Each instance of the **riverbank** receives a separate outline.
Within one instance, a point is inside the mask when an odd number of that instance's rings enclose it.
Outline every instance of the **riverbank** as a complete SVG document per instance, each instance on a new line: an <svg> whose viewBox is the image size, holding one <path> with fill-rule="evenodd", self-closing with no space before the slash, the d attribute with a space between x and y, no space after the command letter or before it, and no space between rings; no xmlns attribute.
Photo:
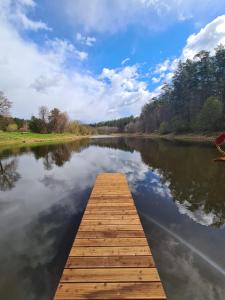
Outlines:
<svg viewBox="0 0 225 300"><path fill-rule="evenodd" d="M77 136L73 134L66 133L60 134L50 133L52 134L45 134L26 132L23 133L19 132L0 132L0 148L4 148L10 146L22 146L31 145L29 146L43 144L57 143L73 141L83 138L87 138L89 136Z"/></svg>
<svg viewBox="0 0 225 300"><path fill-rule="evenodd" d="M215 139L221 132L217 132L219 133L211 133L206 135L200 134L161 134L157 133L145 134L136 134L138 133L132 134L114 134L111 136L118 137L140 137L147 138L156 139L175 140L183 141L196 142L204 142L213 143Z"/></svg>
<svg viewBox="0 0 225 300"><path fill-rule="evenodd" d="M206 135L194 134L181 134L183 135L168 134L164 135L156 133L148 134L129 134L121 133L109 135L87 136L77 136L69 133L59 134L52 133L50 134L43 134L27 132L26 133L14 132L0 132L0 149L9 147L14 146L19 147L28 145L30 146L50 144L59 143L69 142L77 140L84 138L92 138L99 137L97 138L116 137L131 137L135 138L136 137L156 139L174 140L194 142L204 142L213 143L214 139L220 134L216 133Z"/></svg>

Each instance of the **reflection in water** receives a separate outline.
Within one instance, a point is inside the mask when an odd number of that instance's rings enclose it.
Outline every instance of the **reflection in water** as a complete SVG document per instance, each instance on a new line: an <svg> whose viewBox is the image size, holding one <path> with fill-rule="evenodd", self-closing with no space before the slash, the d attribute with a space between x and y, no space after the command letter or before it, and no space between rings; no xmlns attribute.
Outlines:
<svg viewBox="0 0 225 300"><path fill-rule="evenodd" d="M207 256L205 254L194 247L180 236L169 229L165 226L161 224L157 221L145 214L146 213L141 212L140 214L154 224L159 227L174 238L182 244L188 248L202 259L204 260L210 265L223 275L225 278L225 270Z"/></svg>
<svg viewBox="0 0 225 300"><path fill-rule="evenodd" d="M4 163L0 160L0 190L2 191L6 191L11 189L15 187L15 183L19 180L20 176L20 174L15 170L17 170L17 166L18 164L16 159L12 159L12 160L8 162L8 161Z"/></svg>
<svg viewBox="0 0 225 300"><path fill-rule="evenodd" d="M65 162L69 162L71 157L71 153L74 152L78 152L82 150L83 148L87 146L87 140L85 139L81 139L83 140L76 141L72 143L62 144L60 144L56 146L54 145L42 146L35 148L32 149L36 159L38 159L43 158L43 162L45 170L50 170L53 168L53 164L59 167L63 166Z"/></svg>
<svg viewBox="0 0 225 300"><path fill-rule="evenodd" d="M185 300L189 299L206 300L225 300L224 278L225 262L224 257L225 241L224 237L225 207L223 197L225 193L224 180L224 166L213 163L214 149L206 146L128 138L88 139L66 144L7 150L1 153L1 170L11 170L13 174L17 173L19 177L13 182L14 189L0 188L0 266L0 299L13 300L51 300L77 229L85 206L96 176L100 172L124 172L128 179L138 210L143 213L141 219L146 233L169 300ZM6 168L7 163L12 166Z"/></svg>
<svg viewBox="0 0 225 300"><path fill-rule="evenodd" d="M214 149L205 145L193 145L189 143L179 143L164 141L157 142L146 139L135 138L137 139L126 139L127 149L134 149L140 152L143 162L148 165L156 176L152 180L152 186L156 192L169 196L172 196L181 214L185 214L197 222L203 225L209 225L220 226L224 224L225 220L225 203L224 199L225 195L225 178L224 165L213 163ZM110 139L109 144L107 140L99 140L97 143L103 146L118 148L120 144L116 139Z"/></svg>

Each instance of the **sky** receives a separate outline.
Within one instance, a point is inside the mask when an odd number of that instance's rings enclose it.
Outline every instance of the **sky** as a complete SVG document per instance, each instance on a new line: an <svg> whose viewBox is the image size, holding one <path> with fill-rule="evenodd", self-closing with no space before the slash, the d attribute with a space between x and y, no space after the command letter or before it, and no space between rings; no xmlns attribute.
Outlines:
<svg viewBox="0 0 225 300"><path fill-rule="evenodd" d="M212 53L218 44L225 44L225 0L147 0L35 0L0 0L0 89L13 103L11 111L12 115L23 118L29 118L33 115L37 115L39 107L44 105L51 109L55 107L67 112L70 118L88 123L134 115L139 115L144 104L148 102L159 93L163 84L170 81L176 68L178 61L193 57L199 50L206 50Z"/></svg>

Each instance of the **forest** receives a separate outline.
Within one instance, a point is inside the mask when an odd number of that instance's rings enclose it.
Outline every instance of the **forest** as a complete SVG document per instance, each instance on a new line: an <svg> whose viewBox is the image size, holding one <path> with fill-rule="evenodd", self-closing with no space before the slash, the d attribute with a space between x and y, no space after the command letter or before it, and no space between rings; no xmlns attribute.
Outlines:
<svg viewBox="0 0 225 300"><path fill-rule="evenodd" d="M225 50L224 46L220 45L215 49L215 54L211 55L206 51L200 51L192 60L180 61L174 74L171 82L164 84L159 95L145 104L139 117L127 124L125 128L125 132L134 133L138 132L145 133L158 132L162 134L171 133L187 133L210 132L221 131L225 129Z"/></svg>

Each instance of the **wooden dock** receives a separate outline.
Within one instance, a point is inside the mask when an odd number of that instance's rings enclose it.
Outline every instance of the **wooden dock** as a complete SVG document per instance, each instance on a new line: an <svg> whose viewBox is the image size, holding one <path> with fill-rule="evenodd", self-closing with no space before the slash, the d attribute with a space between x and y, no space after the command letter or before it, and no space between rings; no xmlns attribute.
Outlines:
<svg viewBox="0 0 225 300"><path fill-rule="evenodd" d="M127 182L126 177L120 173L103 173L98 176L73 245L54 298L55 300L86 299L166 299L166 297L149 247L133 200Z"/></svg>

